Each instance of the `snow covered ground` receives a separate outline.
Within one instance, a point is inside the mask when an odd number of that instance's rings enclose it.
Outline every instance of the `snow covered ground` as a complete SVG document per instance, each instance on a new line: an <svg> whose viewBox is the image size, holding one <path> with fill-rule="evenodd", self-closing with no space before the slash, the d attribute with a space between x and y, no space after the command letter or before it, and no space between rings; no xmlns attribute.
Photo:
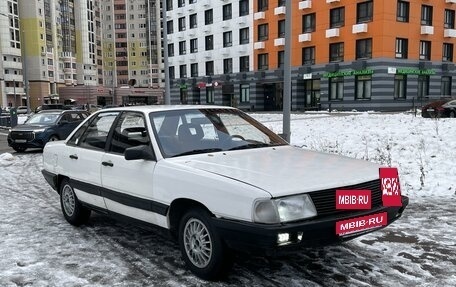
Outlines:
<svg viewBox="0 0 456 287"><path fill-rule="evenodd" d="M355 157L399 167L403 193L410 197L410 204L402 218L390 226L341 245L304 250L298 254L276 259L238 255L232 273L226 282L212 283L198 279L185 269L177 244L171 242L163 230L133 226L99 215L93 215L88 225L78 228L69 225L61 214L58 196L45 182L40 172L42 165L40 151L21 154L0 153L0 286L282 286L456 286L456 226L454 222L456 210L456 121L452 119L425 119L408 114L380 114L376 113L344 114L306 113L292 116L291 131L291 143L297 146ZM282 128L282 114L252 114L279 134Z"/></svg>

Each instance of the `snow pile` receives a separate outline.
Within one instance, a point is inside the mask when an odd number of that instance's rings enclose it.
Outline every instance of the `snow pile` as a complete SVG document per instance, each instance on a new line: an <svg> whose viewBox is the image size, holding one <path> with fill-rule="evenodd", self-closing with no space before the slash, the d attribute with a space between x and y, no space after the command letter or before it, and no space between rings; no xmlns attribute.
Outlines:
<svg viewBox="0 0 456 287"><path fill-rule="evenodd" d="M13 161L16 159L12 154L8 153L4 153L0 154L0 166L7 166L12 164L12 160Z"/></svg>

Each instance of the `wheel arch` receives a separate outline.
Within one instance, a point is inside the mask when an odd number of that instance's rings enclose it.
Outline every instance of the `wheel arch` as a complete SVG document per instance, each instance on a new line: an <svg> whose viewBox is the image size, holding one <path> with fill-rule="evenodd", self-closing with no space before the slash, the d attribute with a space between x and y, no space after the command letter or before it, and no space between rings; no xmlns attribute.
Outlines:
<svg viewBox="0 0 456 287"><path fill-rule="evenodd" d="M63 180L66 179L70 180L68 176L60 175L61 174L57 175L56 190L59 195L60 193L61 185Z"/></svg>
<svg viewBox="0 0 456 287"><path fill-rule="evenodd" d="M169 230L174 239L177 239L178 232L180 220L184 215L187 211L193 208L200 208L208 212L212 216L213 216L212 212L202 203L191 199L185 198L174 199L169 208L168 215L169 226Z"/></svg>

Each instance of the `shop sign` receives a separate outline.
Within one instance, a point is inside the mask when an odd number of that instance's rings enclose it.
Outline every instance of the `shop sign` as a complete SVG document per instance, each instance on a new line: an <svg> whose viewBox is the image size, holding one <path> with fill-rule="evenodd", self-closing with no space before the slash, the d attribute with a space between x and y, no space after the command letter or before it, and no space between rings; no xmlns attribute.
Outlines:
<svg viewBox="0 0 456 287"><path fill-rule="evenodd" d="M332 72L328 73L324 73L323 76L325 78L341 77L350 76L367 75L371 75L375 72L374 71L369 69L364 69L366 70L360 70L342 71Z"/></svg>
<svg viewBox="0 0 456 287"><path fill-rule="evenodd" d="M425 69L423 70L411 68L397 68L396 70L396 74L409 75L432 75L436 74L435 70L433 69Z"/></svg>

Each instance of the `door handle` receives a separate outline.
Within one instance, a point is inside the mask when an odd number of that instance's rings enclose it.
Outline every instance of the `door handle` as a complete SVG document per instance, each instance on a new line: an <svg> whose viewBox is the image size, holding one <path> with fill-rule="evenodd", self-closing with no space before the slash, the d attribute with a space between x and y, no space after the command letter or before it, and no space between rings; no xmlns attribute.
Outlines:
<svg viewBox="0 0 456 287"><path fill-rule="evenodd" d="M69 156L69 158L74 159L76 159L77 161L78 157L76 154L73 154Z"/></svg>
<svg viewBox="0 0 456 287"><path fill-rule="evenodd" d="M113 163L110 161L106 162L105 160L104 162L103 160L102 165L105 166L113 167Z"/></svg>

